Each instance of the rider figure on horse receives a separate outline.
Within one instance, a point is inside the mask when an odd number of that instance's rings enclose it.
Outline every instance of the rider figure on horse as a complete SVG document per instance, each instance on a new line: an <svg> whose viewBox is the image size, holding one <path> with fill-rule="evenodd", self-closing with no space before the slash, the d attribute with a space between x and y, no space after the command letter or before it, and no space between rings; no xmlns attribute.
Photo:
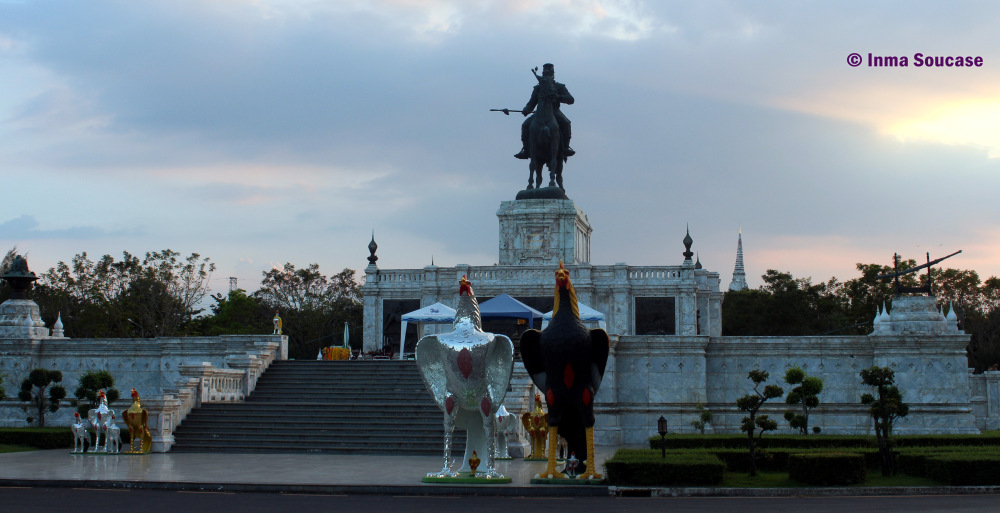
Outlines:
<svg viewBox="0 0 1000 513"><path fill-rule="evenodd" d="M571 134L571 122L561 111L559 104L574 104L574 99L567 89L565 85L554 81L554 67L552 63L543 64L542 77L538 80L550 80L554 86L556 97L553 102L554 116L559 126L561 137L561 152L566 157L572 156L576 153L569 145ZM529 159L528 144L528 138L529 126L534 116L530 116L522 124L521 131L522 149L514 156L519 159ZM532 92L531 97L522 111L523 116L529 116L539 101L538 97L540 85L535 85Z"/></svg>

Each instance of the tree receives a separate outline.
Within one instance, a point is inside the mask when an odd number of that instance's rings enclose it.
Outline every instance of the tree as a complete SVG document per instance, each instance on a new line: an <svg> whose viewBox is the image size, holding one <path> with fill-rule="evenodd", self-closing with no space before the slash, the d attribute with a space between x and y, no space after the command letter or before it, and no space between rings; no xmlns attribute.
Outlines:
<svg viewBox="0 0 1000 513"><path fill-rule="evenodd" d="M895 294L893 282L887 279L878 279L879 275L893 272L893 267L876 264L867 264L857 263L856 268L861 273L860 277L844 282L841 288L841 293L848 302L849 318L852 323L860 326L862 333L872 333L874 319L880 309L884 306L891 306L891 301ZM915 275L909 274L900 277L901 283L906 286L917 286ZM900 261L899 270L904 270L916 265L915 260Z"/></svg>
<svg viewBox="0 0 1000 513"><path fill-rule="evenodd" d="M801 405L801 414L794 411L786 411L783 416L792 428L798 429L801 434L805 435L809 434L809 411L819 405L818 394L823 390L823 383L820 378L813 376L807 376L802 368L794 366L785 371L784 381L790 385L796 385L789 393L786 398L786 404L793 405ZM814 426L814 431L818 434L819 428Z"/></svg>
<svg viewBox="0 0 1000 513"><path fill-rule="evenodd" d="M699 431L704 436L706 426L712 423L713 415L711 411L706 409L702 403L697 403L696 409L699 413L699 418L696 420L691 422L690 425Z"/></svg>
<svg viewBox="0 0 1000 513"><path fill-rule="evenodd" d="M54 413L59 409L61 400L66 397L66 390L61 386L52 384L62 382L62 372L55 370L51 371L46 369L36 368L30 372L28 377L24 379L18 396L20 400L29 404L24 407L25 411L32 409L37 410L39 427L44 427L45 414L46 410ZM48 396L46 397L46 388L48 388ZM27 421L33 421L30 416Z"/></svg>
<svg viewBox="0 0 1000 513"><path fill-rule="evenodd" d="M320 272L317 264L310 264L307 268L297 269L290 262L281 267L264 272L261 288L253 294L256 299L270 308L271 312L278 311L283 319L284 332L289 336L289 357L302 359L315 357L320 347L328 346L342 335L344 322L357 327L361 326L363 311L360 286L354 278L355 271L348 269L328 278Z"/></svg>
<svg viewBox="0 0 1000 513"><path fill-rule="evenodd" d="M211 307L212 315L195 318L193 331L205 335L214 336L226 334L260 334L271 333L272 329L273 310L269 306L264 305L253 296L248 296L244 290L237 288L224 297L221 293L211 296L215 303Z"/></svg>
<svg viewBox="0 0 1000 513"><path fill-rule="evenodd" d="M896 469L891 443L891 437L894 424L898 419L906 416L909 411L908 405L902 401L902 394L894 382L894 371L886 367L873 366L860 372L862 384L875 388L875 395L868 393L862 394L861 403L869 406L869 412L874 421L875 432L880 453L882 472L885 477L895 475Z"/></svg>
<svg viewBox="0 0 1000 513"><path fill-rule="evenodd" d="M975 368L975 372L982 372L992 365L1000 362L1000 279L993 277L981 282L977 272L969 270L959 270L949 268L933 272L933 289L939 305L954 312L958 320L958 327L971 335L968 349L969 367Z"/></svg>
<svg viewBox="0 0 1000 513"><path fill-rule="evenodd" d="M765 431L777 429L777 423L769 419L767 415L758 415L759 410L767 400L782 396L784 392L782 388L776 385L766 385L763 391L759 390L760 385L768 379L769 372L756 369L748 372L748 378L754 383L753 392L737 399L736 403L739 410L749 414L741 420L741 431L747 433L750 458L750 476L756 476L756 444L762 436ZM760 431L755 441L754 434L759 427Z"/></svg>
<svg viewBox="0 0 1000 513"><path fill-rule="evenodd" d="M91 371L86 373L80 377L78 386L75 391L75 398L71 403L75 406L82 417L86 418L89 410L99 407L99 391L103 389L107 400L109 404L115 402L120 397L120 393L117 389L113 388L115 380L111 374L104 369L99 371Z"/></svg>
<svg viewBox="0 0 1000 513"><path fill-rule="evenodd" d="M169 336L183 334L185 327L199 311L197 306L207 293L210 274L215 268L208 258L202 258L196 252L182 259L179 253L167 249L157 252L148 252L142 260L125 251L120 261L107 254L95 262L89 259L85 252L74 256L70 264L61 261L41 276L34 297L41 308L46 323L54 322L58 314L62 316L67 336L78 338Z"/></svg>
<svg viewBox="0 0 1000 513"><path fill-rule="evenodd" d="M797 335L817 335L841 328L847 323L844 300L839 294L840 285L834 277L825 283L812 284L810 278L795 278L789 273L772 270L767 271L762 277L764 284L758 290L730 291L725 294L722 307L723 335L745 335L768 336Z"/></svg>
<svg viewBox="0 0 1000 513"><path fill-rule="evenodd" d="M15 259L19 254L15 245L5 254L2 260L0 260L0 276L7 274L13 265ZM12 292L5 279L0 282L0 304L11 297Z"/></svg>

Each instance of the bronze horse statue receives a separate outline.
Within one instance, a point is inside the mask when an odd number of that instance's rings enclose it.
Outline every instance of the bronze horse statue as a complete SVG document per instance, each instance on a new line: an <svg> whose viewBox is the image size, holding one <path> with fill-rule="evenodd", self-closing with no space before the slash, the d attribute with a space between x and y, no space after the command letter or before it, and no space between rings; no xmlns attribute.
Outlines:
<svg viewBox="0 0 1000 513"><path fill-rule="evenodd" d="M540 76L535 74L539 83L537 107L528 129L529 173L528 190L541 187L542 178L541 176L543 164L548 166L550 180L548 186L559 186L563 190L562 171L563 165L567 158L563 153L562 148L560 127L554 115L554 106L558 104L558 96L553 76Z"/></svg>

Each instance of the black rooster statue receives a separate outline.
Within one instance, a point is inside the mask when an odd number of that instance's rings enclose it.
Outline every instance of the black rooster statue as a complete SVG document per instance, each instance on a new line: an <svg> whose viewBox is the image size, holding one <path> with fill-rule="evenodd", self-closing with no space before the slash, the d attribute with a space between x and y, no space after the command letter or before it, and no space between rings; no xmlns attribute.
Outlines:
<svg viewBox="0 0 1000 513"><path fill-rule="evenodd" d="M556 280L553 314L552 320L543 331L529 330L522 335L520 344L523 363L536 386L544 392L548 413L549 432L547 453L548 465L541 478L565 478L556 468L556 444L560 435L567 440L568 454L575 454L577 459L586 461L586 468L578 478L585 479L602 479L601 475L596 473L597 464L594 455L594 438L593 427L595 423L593 401L601 383L609 354L610 342L607 332L602 329L588 329L580 320L576 294L569 277L569 273L561 263L555 274Z"/></svg>

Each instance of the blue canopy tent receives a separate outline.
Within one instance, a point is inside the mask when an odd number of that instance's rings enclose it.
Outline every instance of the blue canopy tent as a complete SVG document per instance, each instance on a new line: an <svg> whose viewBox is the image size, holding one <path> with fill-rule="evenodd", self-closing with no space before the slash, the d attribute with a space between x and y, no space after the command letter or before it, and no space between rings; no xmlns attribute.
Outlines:
<svg viewBox="0 0 1000 513"><path fill-rule="evenodd" d="M529 322L529 326L534 326L534 321L543 317L541 312L525 304L506 294L502 294L489 300L479 304L480 314L482 319L495 318L512 318L525 319Z"/></svg>
<svg viewBox="0 0 1000 513"><path fill-rule="evenodd" d="M453 323L456 315L456 310L439 302L406 314L401 317L401 329L399 359L403 359L407 326L409 322L428 323Z"/></svg>
<svg viewBox="0 0 1000 513"><path fill-rule="evenodd" d="M577 305L581 321L585 323L592 322L596 322L601 329L606 329L605 318L604 314L592 308L585 304L578 302ZM542 327L544 329L551 320L553 315L552 311L544 314Z"/></svg>

